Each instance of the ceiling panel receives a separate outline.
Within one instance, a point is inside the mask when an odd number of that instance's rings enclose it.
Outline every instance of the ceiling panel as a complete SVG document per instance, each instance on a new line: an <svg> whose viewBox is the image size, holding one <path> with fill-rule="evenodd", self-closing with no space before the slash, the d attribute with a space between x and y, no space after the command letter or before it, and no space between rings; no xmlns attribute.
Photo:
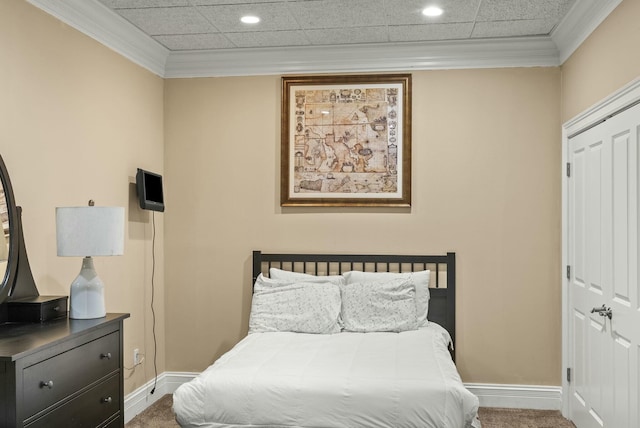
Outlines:
<svg viewBox="0 0 640 428"><path fill-rule="evenodd" d="M160 8L134 9L119 9L118 13L149 35L188 34L218 32L202 15L199 11L191 7L164 7Z"/></svg>
<svg viewBox="0 0 640 428"><path fill-rule="evenodd" d="M470 37L475 38L511 37L523 36L546 35L553 29L556 24L554 20L546 19L534 19L530 20L506 21L481 22L477 22Z"/></svg>
<svg viewBox="0 0 640 428"><path fill-rule="evenodd" d="M222 32L231 32L236 33L240 32L279 31L299 30L300 27L293 15L290 13L285 2L279 2L275 3L266 3L210 6L199 6L197 9L212 25ZM260 17L261 21L259 25L250 25L240 22L240 18L245 15L256 15Z"/></svg>
<svg viewBox="0 0 640 428"><path fill-rule="evenodd" d="M434 24L471 22L475 21L476 16L481 0L453 0L429 2L427 4L437 4L443 9L444 13L438 17L430 18L423 15L422 12L427 2L419 0L385 0L385 11L389 25L404 25L408 24L428 26Z"/></svg>
<svg viewBox="0 0 640 428"><path fill-rule="evenodd" d="M217 34L207 33L204 34L163 35L153 36L154 39L170 50L210 50L232 48L236 46L224 35L219 33Z"/></svg>
<svg viewBox="0 0 640 428"><path fill-rule="evenodd" d="M299 24L303 29L320 29L362 27L369 26L378 26L386 24L383 0L313 0L309 1L299 1L289 2L287 5Z"/></svg>
<svg viewBox="0 0 640 428"><path fill-rule="evenodd" d="M479 9L477 19L479 21L494 21L543 19L542 18L555 20L557 23L566 13L576 0L483 0Z"/></svg>
<svg viewBox="0 0 640 428"><path fill-rule="evenodd" d="M237 47L242 48L269 47L288 46L298 46L309 45L310 43L305 35L302 31L273 31L269 32L258 32L230 33L226 35Z"/></svg>
<svg viewBox="0 0 640 428"><path fill-rule="evenodd" d="M311 29L304 32L312 45L333 45L352 44L375 43L384 43L389 42L388 29L384 26L372 26L368 27L360 27L333 29Z"/></svg>
<svg viewBox="0 0 640 428"><path fill-rule="evenodd" d="M158 7L181 6L190 6L193 4L188 0L101 0L102 3L112 8L145 8Z"/></svg>
<svg viewBox="0 0 640 428"><path fill-rule="evenodd" d="M447 24L435 24L427 26L395 26L389 28L390 41L395 42L412 42L426 40L459 40L469 38L473 30L473 23L449 23Z"/></svg>
<svg viewBox="0 0 640 428"><path fill-rule="evenodd" d="M237 4L247 4L270 3L279 3L291 1L292 0L189 0L190 3L195 6L208 5L214 5Z"/></svg>

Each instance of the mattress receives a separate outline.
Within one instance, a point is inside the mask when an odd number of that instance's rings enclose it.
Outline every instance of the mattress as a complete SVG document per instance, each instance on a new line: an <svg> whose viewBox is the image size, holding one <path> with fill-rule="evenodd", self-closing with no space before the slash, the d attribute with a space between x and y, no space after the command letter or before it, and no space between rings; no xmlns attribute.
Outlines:
<svg viewBox="0 0 640 428"><path fill-rule="evenodd" d="M425 328L398 333L366 333L308 334L281 332L250 334L192 381L180 386L174 394L174 409L178 423L183 427L256 427L355 428L359 427L412 428L457 428L480 427L477 419L478 399L464 387L448 352L449 336L445 329L431 322Z"/></svg>

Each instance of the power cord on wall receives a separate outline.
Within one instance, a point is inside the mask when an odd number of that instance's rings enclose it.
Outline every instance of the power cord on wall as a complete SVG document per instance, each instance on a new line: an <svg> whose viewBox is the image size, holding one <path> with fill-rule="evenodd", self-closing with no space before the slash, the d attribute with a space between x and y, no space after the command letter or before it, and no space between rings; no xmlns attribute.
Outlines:
<svg viewBox="0 0 640 428"><path fill-rule="evenodd" d="M130 367L124 366L124 369L130 371L135 371L135 368L143 364L145 360L145 354L141 353L139 354L140 360L139 358L138 362L134 362L133 366ZM133 372L129 375L129 376L133 375Z"/></svg>
<svg viewBox="0 0 640 428"><path fill-rule="evenodd" d="M155 240L156 236L155 223L155 211L152 211L152 262L151 285L151 301L152 323L152 328L154 348L154 385L150 392L152 394L154 394L156 389L158 376L157 371L157 343L155 327L156 325L156 320L154 306L155 286L154 282L155 274Z"/></svg>

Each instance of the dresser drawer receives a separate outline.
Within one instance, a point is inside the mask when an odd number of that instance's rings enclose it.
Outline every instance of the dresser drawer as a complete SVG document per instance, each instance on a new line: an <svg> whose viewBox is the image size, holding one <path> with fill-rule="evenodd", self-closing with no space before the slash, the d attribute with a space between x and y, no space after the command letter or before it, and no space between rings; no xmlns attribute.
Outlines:
<svg viewBox="0 0 640 428"><path fill-rule="evenodd" d="M25 428L94 428L104 423L115 415L121 416L122 412L120 408L120 374L118 373L88 390L82 394L60 406L51 412L25 426ZM116 424L112 423L106 426L122 426L121 422ZM120 417L115 421L123 419Z"/></svg>
<svg viewBox="0 0 640 428"><path fill-rule="evenodd" d="M114 332L28 367L23 370L23 387L24 395L23 399L24 407L22 418L25 419L43 410L62 399L88 386L94 382L119 369L120 351L120 339L119 332Z"/></svg>

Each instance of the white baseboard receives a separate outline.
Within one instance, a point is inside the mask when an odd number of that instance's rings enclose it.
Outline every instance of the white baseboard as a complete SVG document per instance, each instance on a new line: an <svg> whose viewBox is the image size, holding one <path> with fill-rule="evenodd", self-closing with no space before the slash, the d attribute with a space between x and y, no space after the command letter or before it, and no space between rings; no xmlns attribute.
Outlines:
<svg viewBox="0 0 640 428"><path fill-rule="evenodd" d="M540 386L468 383L464 386L479 398L480 406L485 407L520 408L542 410L557 410L561 409L562 388L558 386ZM195 378L199 373L185 372L164 372L157 378L155 393L151 394L154 384L154 380L150 381L125 397L125 424L165 395L171 394L181 385Z"/></svg>
<svg viewBox="0 0 640 428"><path fill-rule="evenodd" d="M171 394L181 385L188 382L196 377L199 373L179 372L164 372L158 376L157 381L151 380L131 393L126 396L124 402L124 409L125 423L127 423L136 416L154 403L163 396L167 394ZM155 390L153 394L151 393L155 384Z"/></svg>
<svg viewBox="0 0 640 428"><path fill-rule="evenodd" d="M479 398L480 406L485 407L517 408L541 410L560 410L562 403L562 388L558 386L509 385L501 384L488 384L468 383L464 386L471 392Z"/></svg>

